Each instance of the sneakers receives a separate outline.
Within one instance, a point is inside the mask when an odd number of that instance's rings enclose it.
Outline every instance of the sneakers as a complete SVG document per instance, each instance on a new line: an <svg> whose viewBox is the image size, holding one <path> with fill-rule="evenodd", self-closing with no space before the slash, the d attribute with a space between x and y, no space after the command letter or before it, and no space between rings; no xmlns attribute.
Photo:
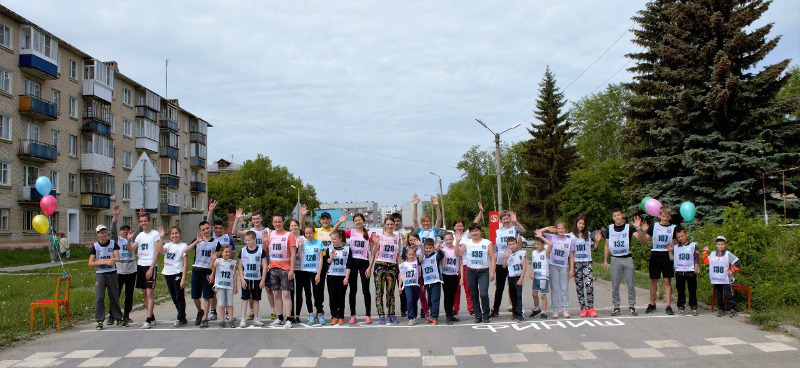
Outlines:
<svg viewBox="0 0 800 368"><path fill-rule="evenodd" d="M675 314L671 306L667 306L665 311L666 311L667 316L668 315L673 315Z"/></svg>
<svg viewBox="0 0 800 368"><path fill-rule="evenodd" d="M692 316L698 316L698 312L697 309L692 309L691 312L692 312Z"/></svg>
<svg viewBox="0 0 800 368"><path fill-rule="evenodd" d="M678 315L683 316L685 315L685 309L679 307L678 310ZM669 314L669 310L667 313Z"/></svg>
<svg viewBox="0 0 800 368"><path fill-rule="evenodd" d="M343 319L336 318L332 318L331 321L331 325L334 326L342 324L342 322L339 322Z"/></svg>
<svg viewBox="0 0 800 368"><path fill-rule="evenodd" d="M406 318L407 316L407 312L403 311L401 313L401 318Z"/></svg>
<svg viewBox="0 0 800 368"><path fill-rule="evenodd" d="M271 320L275 320L277 319L277 315L275 311L271 312L270 318Z"/></svg>
<svg viewBox="0 0 800 368"><path fill-rule="evenodd" d="M151 327L151 326L150 322L147 322L147 321L143 323L140 327L140 329L150 329Z"/></svg>
<svg viewBox="0 0 800 368"><path fill-rule="evenodd" d="M598 314L597 313L594 307L591 308L587 310L587 315L590 317L597 317Z"/></svg>
<svg viewBox="0 0 800 368"><path fill-rule="evenodd" d="M222 320L219 325L219 328L227 328L228 326L228 324L226 320Z"/></svg>
<svg viewBox="0 0 800 368"><path fill-rule="evenodd" d="M216 310L213 310L213 308L210 312L209 318L210 322L212 320L216 320L218 318Z"/></svg>
<svg viewBox="0 0 800 368"><path fill-rule="evenodd" d="M200 328L209 328L209 321L207 320L202 320L201 325L200 323Z"/></svg>
<svg viewBox="0 0 800 368"><path fill-rule="evenodd" d="M110 315L109 315L107 320L106 323L108 325L113 325L115 321L113 317Z"/></svg>
<svg viewBox="0 0 800 368"><path fill-rule="evenodd" d="M543 312L543 313L540 314L540 319L542 320L546 320L548 318L547 314Z"/></svg>
<svg viewBox="0 0 800 368"><path fill-rule="evenodd" d="M102 321L98 321L96 325L96 330L103 330L104 328L103 323Z"/></svg>
<svg viewBox="0 0 800 368"><path fill-rule="evenodd" d="M563 312L563 317L566 318L570 318L570 314L565 310Z"/></svg>
<svg viewBox="0 0 800 368"><path fill-rule="evenodd" d="M433 325L438 325L438 318L431 318L431 320L430 324Z"/></svg>
<svg viewBox="0 0 800 368"><path fill-rule="evenodd" d="M490 323L490 318L486 316L483 316L482 318L482 322L485 323Z"/></svg>
<svg viewBox="0 0 800 368"><path fill-rule="evenodd" d="M273 325L281 326L285 326L287 322L286 320L276 320L276 323L273 323ZM290 321L289 323L291 323Z"/></svg>
<svg viewBox="0 0 800 368"><path fill-rule="evenodd" d="M196 316L195 325L197 326L201 324L203 316L204 316L204 312L202 309L198 311Z"/></svg>
<svg viewBox="0 0 800 368"><path fill-rule="evenodd" d="M720 309L719 311L718 309L717 316L718 317L722 317L726 314L725 313L724 311Z"/></svg>
<svg viewBox="0 0 800 368"><path fill-rule="evenodd" d="M247 318L247 320L254 320L255 317L253 312L250 312Z"/></svg>
<svg viewBox="0 0 800 368"><path fill-rule="evenodd" d="M411 326L413 326L417 324L418 323L416 319L409 319L408 321L408 325Z"/></svg>
<svg viewBox="0 0 800 368"><path fill-rule="evenodd" d="M325 315L320 314L317 316L317 320L320 325L325 325L326 323L324 316Z"/></svg>
<svg viewBox="0 0 800 368"><path fill-rule="evenodd" d="M150 322L151 326L156 326L158 323L156 321L154 316L150 318Z"/></svg>
<svg viewBox="0 0 800 368"><path fill-rule="evenodd" d="M285 329L291 329L293 326L293 324L291 320L287 320L284 326Z"/></svg>
<svg viewBox="0 0 800 368"><path fill-rule="evenodd" d="M560 316L559 315L557 311L554 311L552 315L553 320L554 319L556 319Z"/></svg>
<svg viewBox="0 0 800 368"><path fill-rule="evenodd" d="M453 324L453 320L451 316L447 316L446 319L446 323L447 325L451 325Z"/></svg>
<svg viewBox="0 0 800 368"><path fill-rule="evenodd" d="M354 324L358 321L357 320L356 316L351 316L350 320L347 322L350 324Z"/></svg>
<svg viewBox="0 0 800 368"><path fill-rule="evenodd" d="M734 310L731 310L729 314L730 317L732 318L736 316L737 314L738 313Z"/></svg>
<svg viewBox="0 0 800 368"><path fill-rule="evenodd" d="M454 314L451 318L452 321L455 322L460 322L460 319L455 316Z"/></svg>
<svg viewBox="0 0 800 368"><path fill-rule="evenodd" d="M307 324L310 325L316 324L315 323L315 316L313 315L309 315L308 318Z"/></svg>
<svg viewBox="0 0 800 368"><path fill-rule="evenodd" d="M582 318L586 317L588 312L586 309L581 309L579 315Z"/></svg>
<svg viewBox="0 0 800 368"><path fill-rule="evenodd" d="M433 318L429 317L427 318L426 319L426 324L431 324L433 322Z"/></svg>
<svg viewBox="0 0 800 368"><path fill-rule="evenodd" d="M540 309L537 309L533 310L529 316L529 318L533 318L538 315L538 314L542 312L541 311Z"/></svg>
<svg viewBox="0 0 800 368"><path fill-rule="evenodd" d="M386 317L381 315L380 317L379 315L379 324L382 325L386 325Z"/></svg>
<svg viewBox="0 0 800 368"><path fill-rule="evenodd" d="M638 314L635 308L633 307L629 307L629 314L632 316L638 316ZM655 306L654 307L655 309Z"/></svg>
<svg viewBox="0 0 800 368"><path fill-rule="evenodd" d="M396 316L392 315L389 319L391 323L396 324L400 323L399 322Z"/></svg>
<svg viewBox="0 0 800 368"><path fill-rule="evenodd" d="M647 314L654 313L656 310L656 305L654 304L648 304L647 308L645 312Z"/></svg>
<svg viewBox="0 0 800 368"><path fill-rule="evenodd" d="M499 313L497 311L493 311L490 315L491 318L499 317Z"/></svg>
<svg viewBox="0 0 800 368"><path fill-rule="evenodd" d="M245 319L240 319L239 328L244 328L248 327L246 325ZM255 326L256 324L256 322L261 323L262 327L263 325L263 323L253 320L255 321L251 324Z"/></svg>
<svg viewBox="0 0 800 368"><path fill-rule="evenodd" d="M117 325L117 327L128 327L128 322L123 319L121 319L116 321Z"/></svg>
<svg viewBox="0 0 800 368"><path fill-rule="evenodd" d="M372 323L372 319L368 316L366 318L365 316L364 323L366 324L370 324Z"/></svg>
<svg viewBox="0 0 800 368"><path fill-rule="evenodd" d="M233 328L235 328L236 327L235 322L233 318L232 318L228 320L228 327Z"/></svg>
<svg viewBox="0 0 800 368"><path fill-rule="evenodd" d="M130 324L134 321L128 316L125 316L124 319L128 324Z"/></svg>
<svg viewBox="0 0 800 368"><path fill-rule="evenodd" d="M611 316L619 316L621 312L620 309L621 308L614 308L611 313Z"/></svg>
<svg viewBox="0 0 800 368"><path fill-rule="evenodd" d="M508 313L509 312L513 311L513 308L510 304L507 308Z"/></svg>

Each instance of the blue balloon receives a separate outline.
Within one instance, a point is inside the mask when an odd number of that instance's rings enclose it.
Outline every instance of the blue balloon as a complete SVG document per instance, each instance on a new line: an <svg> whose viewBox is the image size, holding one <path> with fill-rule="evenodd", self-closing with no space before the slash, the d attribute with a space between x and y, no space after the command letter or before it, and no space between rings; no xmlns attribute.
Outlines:
<svg viewBox="0 0 800 368"><path fill-rule="evenodd" d="M52 189L52 184L49 178L45 176L41 176L36 180L35 184L36 188L40 195L45 196L50 194Z"/></svg>
<svg viewBox="0 0 800 368"><path fill-rule="evenodd" d="M696 210L695 205L691 202L686 202L682 203L680 207L680 212L685 221L690 222L692 221L695 216L696 212Z"/></svg>

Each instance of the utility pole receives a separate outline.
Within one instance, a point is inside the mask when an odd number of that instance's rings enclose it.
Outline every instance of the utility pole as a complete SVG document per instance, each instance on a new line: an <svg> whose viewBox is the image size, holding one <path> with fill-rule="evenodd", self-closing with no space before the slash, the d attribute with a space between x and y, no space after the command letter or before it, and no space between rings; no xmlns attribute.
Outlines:
<svg viewBox="0 0 800 368"><path fill-rule="evenodd" d="M521 125L521 123L518 123L500 133L496 133L490 129L487 125L477 118L474 119L494 135L495 140L495 156L496 170L497 190L498 208L498 212L503 212L502 203L502 193L501 174L502 176L500 161L500 135Z"/></svg>
<svg viewBox="0 0 800 368"><path fill-rule="evenodd" d="M446 222L445 217L444 202L443 193L442 180L440 176L432 172L430 172L430 174L435 176L438 178L440 197L441 197L439 201L441 206L442 219L443 229L446 230Z"/></svg>

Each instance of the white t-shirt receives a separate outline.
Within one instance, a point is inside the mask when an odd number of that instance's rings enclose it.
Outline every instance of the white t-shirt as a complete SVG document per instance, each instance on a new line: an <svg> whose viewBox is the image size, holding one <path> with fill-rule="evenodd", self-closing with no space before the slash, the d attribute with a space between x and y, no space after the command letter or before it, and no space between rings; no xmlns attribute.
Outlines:
<svg viewBox="0 0 800 368"><path fill-rule="evenodd" d="M477 244L471 239L465 242L466 248L466 259L468 268L477 269L484 269L490 267L489 248L492 244L488 239L482 239Z"/></svg>
<svg viewBox="0 0 800 368"><path fill-rule="evenodd" d="M188 245L185 243L176 243L169 242L163 246L168 250L164 254L164 268L162 272L163 275L175 275L181 273L183 270L183 265L188 254L183 251Z"/></svg>
<svg viewBox="0 0 800 368"><path fill-rule="evenodd" d="M151 229L150 233L141 232L137 235L135 241L138 245L137 252L138 260L137 264L141 266L151 266L154 260L154 256L156 252L155 246L160 237L157 231Z"/></svg>

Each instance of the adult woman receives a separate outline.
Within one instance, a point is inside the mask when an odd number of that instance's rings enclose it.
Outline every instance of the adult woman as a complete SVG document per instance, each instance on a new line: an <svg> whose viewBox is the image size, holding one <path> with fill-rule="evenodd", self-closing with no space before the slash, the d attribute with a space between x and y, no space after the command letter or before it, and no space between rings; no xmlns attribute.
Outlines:
<svg viewBox="0 0 800 368"><path fill-rule="evenodd" d="M370 274L374 269L374 281L376 292L376 306L379 317L380 325L386 325L386 316L384 313L383 295L386 294L386 302L390 323L398 324L398 321L395 315L395 286L397 278L397 268L400 258L399 248L400 237L394 233L394 221L391 217L387 217L384 221L384 232L373 239L373 250L370 255L370 265L365 274Z"/></svg>
<svg viewBox="0 0 800 368"><path fill-rule="evenodd" d="M489 283L495 279L495 274L496 256L493 244L488 240L483 238L481 229L478 224L474 223L469 227L469 232L471 239L462 242L457 238L460 248L460 252L466 256L467 274L467 278L470 289L475 318L475 323L490 323L490 318L489 297L488 293Z"/></svg>
<svg viewBox="0 0 800 368"><path fill-rule="evenodd" d="M515 212L511 211L504 211L501 215L501 226L496 232L495 244L497 248L496 265L496 285L491 316L496 318L499 314L499 309L502 303L506 280L508 273L507 268L503 266L508 248L508 239L514 239L518 244L520 241L520 235L525 232L525 228L517 220Z"/></svg>
<svg viewBox="0 0 800 368"><path fill-rule="evenodd" d="M364 322L368 324L372 323L371 316L371 294L368 282L370 275L367 271L370 266L370 246L369 241L372 234L365 228L365 217L360 213L355 213L352 218L356 229L346 230L345 234L352 259L350 266L352 274L349 281L349 303L351 315L349 323L353 324L357 322L356 311L356 298L358 291L358 281L360 278L366 314Z"/></svg>

